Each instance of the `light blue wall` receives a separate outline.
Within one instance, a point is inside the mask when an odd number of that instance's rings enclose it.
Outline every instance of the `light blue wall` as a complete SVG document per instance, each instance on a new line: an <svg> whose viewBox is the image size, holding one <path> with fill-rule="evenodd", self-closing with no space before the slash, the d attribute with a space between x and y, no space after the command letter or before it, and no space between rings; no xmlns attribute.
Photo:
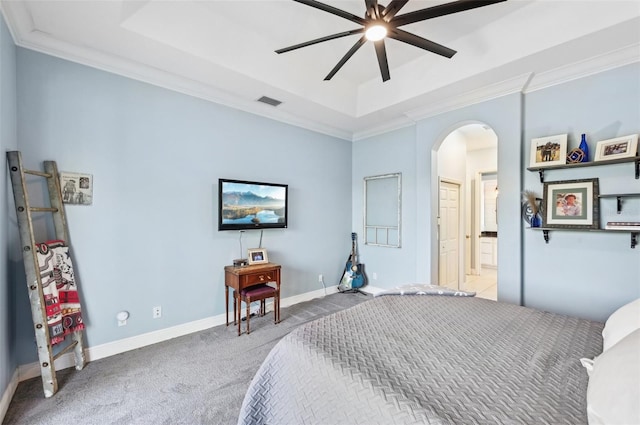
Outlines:
<svg viewBox="0 0 640 425"><path fill-rule="evenodd" d="M13 316L14 306L14 291L9 275L10 264L9 259L9 248L11 239L15 236L10 232L8 213L12 207L9 176L6 165L5 152L15 150L17 145L16 122L16 53L12 38L1 14L0 15L0 152L2 152L2 171L0 175L0 398L3 395L17 367L17 360L12 349L15 344L15 333Z"/></svg>
<svg viewBox="0 0 640 425"><path fill-rule="evenodd" d="M551 231L549 244L545 244L540 232L524 231L524 300L527 305L565 312L572 315L598 319L604 319L618 306L640 296L640 247L630 249L630 234L556 231ZM631 65L528 94L525 99L526 114L523 143L524 161L529 164L530 139L567 132L569 150L579 145L582 132L587 135L592 159L597 141L640 132L640 63ZM545 180L552 181L599 178L600 193L640 193L640 180L635 180L633 163L552 171L545 172ZM613 220L637 220L640 215L640 199L628 199L623 206L623 214L617 217L614 199L600 201L603 211L602 223ZM524 187L542 194L542 186L537 173L524 171Z"/></svg>
<svg viewBox="0 0 640 425"><path fill-rule="evenodd" d="M369 285L382 288L395 286L401 283L411 283L415 281L416 241L411 232L415 229L416 210L415 183L416 179L415 162L415 127L409 127L353 143L353 180L352 184L353 202L352 207L354 212L352 224L354 232L358 233L359 260L363 264ZM400 249L364 245L364 224L363 217L364 187L363 178L369 176L383 175L398 172L402 173L402 194L401 201L403 230ZM377 280L372 279L375 272Z"/></svg>
<svg viewBox="0 0 640 425"><path fill-rule="evenodd" d="M289 229L264 231L263 242L271 261L283 265L283 298L323 288L317 277L322 273L328 286L337 284L350 246L351 189L347 183L351 180L351 143L76 64L19 48L17 53L18 77L18 143L27 167L38 168L43 160L55 159L60 170L94 175L94 201L92 206L67 206L66 210L83 305L89 347L225 313L223 267L240 256L239 232L217 232L217 182L220 177L289 184ZM19 331L22 336L18 351L20 365L36 359L29 321ZM243 235L243 249L258 247L260 233L256 230ZM117 328L116 313L124 309L132 313L127 326ZM152 306L162 305L163 318L152 320ZM23 297L23 308L28 308L26 292Z"/></svg>
<svg viewBox="0 0 640 425"><path fill-rule="evenodd" d="M381 170L403 173L403 202L416 208L410 212L403 211L403 248L394 252L388 248L362 247L362 259L368 270L389 278L370 283L383 289L407 282L437 282L437 176L446 175L446 170L438 170L434 151L451 131L470 122L480 122L491 126L498 136L498 160L500 197L498 202L499 242L498 296L499 300L575 316L604 321L613 310L640 295L640 248L630 249L629 234L614 234L552 231L550 244L545 244L541 233L526 230L520 215L521 192L524 188L537 190L542 196L538 175L527 171L531 138L569 132L570 147L577 147L581 132L586 132L594 149L596 141L640 132L640 64L637 63L524 95L514 94L449 112L419 121L414 130L405 129L355 142L353 188L360 187L363 176L379 174ZM600 177L602 193L640 193L640 181L633 178L633 164L608 167L591 167L578 170L561 170L548 174L555 180ZM629 200L621 217L638 218L640 210L639 200ZM361 228L361 201L354 196L354 228Z"/></svg>

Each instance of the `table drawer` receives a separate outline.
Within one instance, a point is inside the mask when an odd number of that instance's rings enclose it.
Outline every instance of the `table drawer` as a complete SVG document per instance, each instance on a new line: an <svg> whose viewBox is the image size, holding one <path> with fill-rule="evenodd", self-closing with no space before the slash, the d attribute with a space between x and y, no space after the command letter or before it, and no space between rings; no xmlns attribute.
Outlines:
<svg viewBox="0 0 640 425"><path fill-rule="evenodd" d="M263 283L274 282L276 281L276 271L270 271L268 272L257 273L246 275L245 278L245 285L251 285Z"/></svg>

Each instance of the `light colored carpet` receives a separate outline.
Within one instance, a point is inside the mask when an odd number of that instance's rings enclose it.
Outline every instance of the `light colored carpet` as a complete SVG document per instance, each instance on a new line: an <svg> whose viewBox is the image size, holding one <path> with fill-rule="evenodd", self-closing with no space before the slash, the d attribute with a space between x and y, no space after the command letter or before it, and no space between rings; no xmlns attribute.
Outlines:
<svg viewBox="0 0 640 425"><path fill-rule="evenodd" d="M372 298L360 293L338 293L281 309L281 323L274 326L272 313L262 317L251 317L251 334L238 337L236 327L224 325L89 363L81 372L72 368L58 373L59 391L51 398L44 398L40 377L20 383L11 403L3 423L7 425L22 424L124 424L235 424L248 385L271 348L284 336L301 324L355 305Z"/></svg>

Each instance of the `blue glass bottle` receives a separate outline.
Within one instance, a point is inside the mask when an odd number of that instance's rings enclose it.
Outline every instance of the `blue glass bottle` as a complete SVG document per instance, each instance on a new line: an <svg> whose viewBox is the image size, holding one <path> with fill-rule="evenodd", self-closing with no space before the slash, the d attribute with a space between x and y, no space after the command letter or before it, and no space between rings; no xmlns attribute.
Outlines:
<svg viewBox="0 0 640 425"><path fill-rule="evenodd" d="M531 227L541 227L541 217L538 215L540 214L534 214L531 218L531 219L530 223Z"/></svg>
<svg viewBox="0 0 640 425"><path fill-rule="evenodd" d="M582 162L589 162L588 158L589 154L588 147L586 140L586 135L582 133L581 138L581 142L579 146L579 149L583 151L584 155L581 161Z"/></svg>

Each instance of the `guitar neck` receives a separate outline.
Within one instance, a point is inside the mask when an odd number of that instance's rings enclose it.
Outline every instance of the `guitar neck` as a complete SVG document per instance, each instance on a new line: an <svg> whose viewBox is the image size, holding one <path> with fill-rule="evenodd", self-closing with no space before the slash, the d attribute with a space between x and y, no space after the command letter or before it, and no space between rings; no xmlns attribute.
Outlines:
<svg viewBox="0 0 640 425"><path fill-rule="evenodd" d="M355 247L355 241L352 241L351 261L352 264L354 264L356 260Z"/></svg>

